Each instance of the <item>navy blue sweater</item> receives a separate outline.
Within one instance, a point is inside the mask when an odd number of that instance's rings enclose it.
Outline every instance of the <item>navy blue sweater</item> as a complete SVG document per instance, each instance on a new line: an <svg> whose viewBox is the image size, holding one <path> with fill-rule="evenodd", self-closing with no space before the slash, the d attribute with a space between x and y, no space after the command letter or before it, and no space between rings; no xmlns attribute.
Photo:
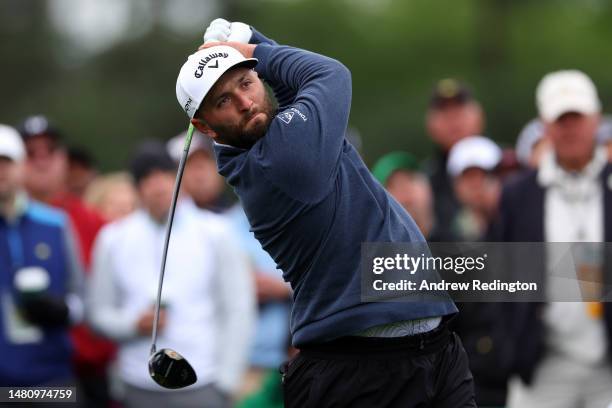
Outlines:
<svg viewBox="0 0 612 408"><path fill-rule="evenodd" d="M291 327L294 346L325 341L384 323L450 314L457 311L452 301L425 303L361 303L360 298L360 249L363 242L421 242L425 240L413 220L373 177L354 148L345 138L351 102L351 79L349 70L336 60L299 49L278 45L256 32L250 42L258 44L253 54L259 61L255 71L274 89L280 107L265 136L248 150L219 145L215 146L219 170L239 196L255 235L283 272L284 279L291 283L294 293Z"/></svg>

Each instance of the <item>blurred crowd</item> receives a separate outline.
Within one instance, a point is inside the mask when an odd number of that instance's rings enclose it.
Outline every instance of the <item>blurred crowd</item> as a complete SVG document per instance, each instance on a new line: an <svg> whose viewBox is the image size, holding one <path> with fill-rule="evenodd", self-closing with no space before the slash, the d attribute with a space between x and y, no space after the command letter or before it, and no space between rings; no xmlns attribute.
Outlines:
<svg viewBox="0 0 612 408"><path fill-rule="evenodd" d="M282 407L279 367L294 351L290 346L289 319L292 292L274 263L253 236L245 214L217 172L212 141L195 132L188 157L169 250L160 317L158 348L173 347L192 362L199 381L185 390L166 391L149 379L147 364L165 229L177 167L182 153L185 134L140 143L123 172L100 174L94 153L81 146L70 146L52 118L34 114L15 126L0 125L0 353L0 386L76 385L80 405L96 407L186 406L229 407ZM392 148L372 166L372 174L411 215L430 242L487 241L518 242L612 242L612 118L603 114L596 87L587 75L577 70L548 73L534 90L537 114L519 132L514 146L501 146L486 131L486 111L468 85L450 77L435 84L425 115L425 128L436 149L426 160ZM607 407L612 401L612 310L607 303L550 302L506 304L463 303L452 325L462 338L475 380L477 403L484 407ZM607 266L603 254L594 254L583 262L602 275ZM356 147L362 143L354 130L347 137ZM542 260L541 270L552 267Z"/></svg>
<svg viewBox="0 0 612 408"><path fill-rule="evenodd" d="M608 242L612 237L612 225L609 221L612 210L611 143L612 121L602 111L596 87L590 78L581 71L568 70L549 73L541 81L535 91L537 117L530 120L518 134L515 146L500 146L486 135L485 111L467 86L453 79L442 80L435 87L426 116L426 128L437 149L430 159L420 163L410 152L392 152L379 159L373 168L373 174L412 215L430 242ZM612 310L607 302L550 302L543 303L463 303L453 325L463 341L475 380L476 400L483 407L607 407L612 401L612 352ZM577 271L587 269L605 282L607 266L604 254L594 252L575 260ZM532 259L540 274L555 267L548 253L545 259Z"/></svg>

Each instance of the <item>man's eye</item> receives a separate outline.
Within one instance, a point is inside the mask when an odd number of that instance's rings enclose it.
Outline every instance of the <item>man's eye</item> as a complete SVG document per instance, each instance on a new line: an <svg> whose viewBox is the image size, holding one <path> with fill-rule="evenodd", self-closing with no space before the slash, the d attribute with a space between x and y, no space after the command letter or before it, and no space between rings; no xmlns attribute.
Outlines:
<svg viewBox="0 0 612 408"><path fill-rule="evenodd" d="M226 106L229 101L229 97L224 97L220 99L217 104L217 107L221 107Z"/></svg>
<svg viewBox="0 0 612 408"><path fill-rule="evenodd" d="M252 81L248 80L246 80L242 83L243 87L248 88L252 83Z"/></svg>

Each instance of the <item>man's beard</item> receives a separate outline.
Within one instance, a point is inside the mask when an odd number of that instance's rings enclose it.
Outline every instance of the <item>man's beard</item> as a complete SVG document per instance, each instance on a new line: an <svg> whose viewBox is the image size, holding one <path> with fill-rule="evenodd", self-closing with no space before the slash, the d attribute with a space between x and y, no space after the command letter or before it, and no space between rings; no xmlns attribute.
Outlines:
<svg viewBox="0 0 612 408"><path fill-rule="evenodd" d="M260 139L265 136L275 113L276 107L272 98L268 92L266 92L263 104L260 107L253 109L246 113L241 121L238 125L226 125L222 124L216 125L208 124L216 132L218 136L217 140L221 143L240 148L249 149ZM248 130L246 126L251 119L259 113L265 113L265 119L255 121Z"/></svg>

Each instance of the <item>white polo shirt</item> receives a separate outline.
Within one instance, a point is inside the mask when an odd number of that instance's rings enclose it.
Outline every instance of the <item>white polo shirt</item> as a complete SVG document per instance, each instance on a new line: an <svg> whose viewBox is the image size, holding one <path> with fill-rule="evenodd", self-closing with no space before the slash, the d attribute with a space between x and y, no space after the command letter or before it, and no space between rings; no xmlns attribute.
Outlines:
<svg viewBox="0 0 612 408"><path fill-rule="evenodd" d="M252 277L244 253L240 250L228 224L219 216L195 208L182 201L177 208L168 253L162 298L167 314L166 326L158 335L157 349L168 347L180 352L191 364L198 375L197 387L213 382L227 391L235 388L246 365L250 337L255 317L255 304ZM92 325L104 334L120 343L117 361L119 374L124 381L134 386L155 390L161 389L149 376L147 363L150 349L150 336L138 336L135 325L142 314L155 303L166 225L157 223L144 210L139 210L124 219L104 227L95 243L88 312Z"/></svg>

